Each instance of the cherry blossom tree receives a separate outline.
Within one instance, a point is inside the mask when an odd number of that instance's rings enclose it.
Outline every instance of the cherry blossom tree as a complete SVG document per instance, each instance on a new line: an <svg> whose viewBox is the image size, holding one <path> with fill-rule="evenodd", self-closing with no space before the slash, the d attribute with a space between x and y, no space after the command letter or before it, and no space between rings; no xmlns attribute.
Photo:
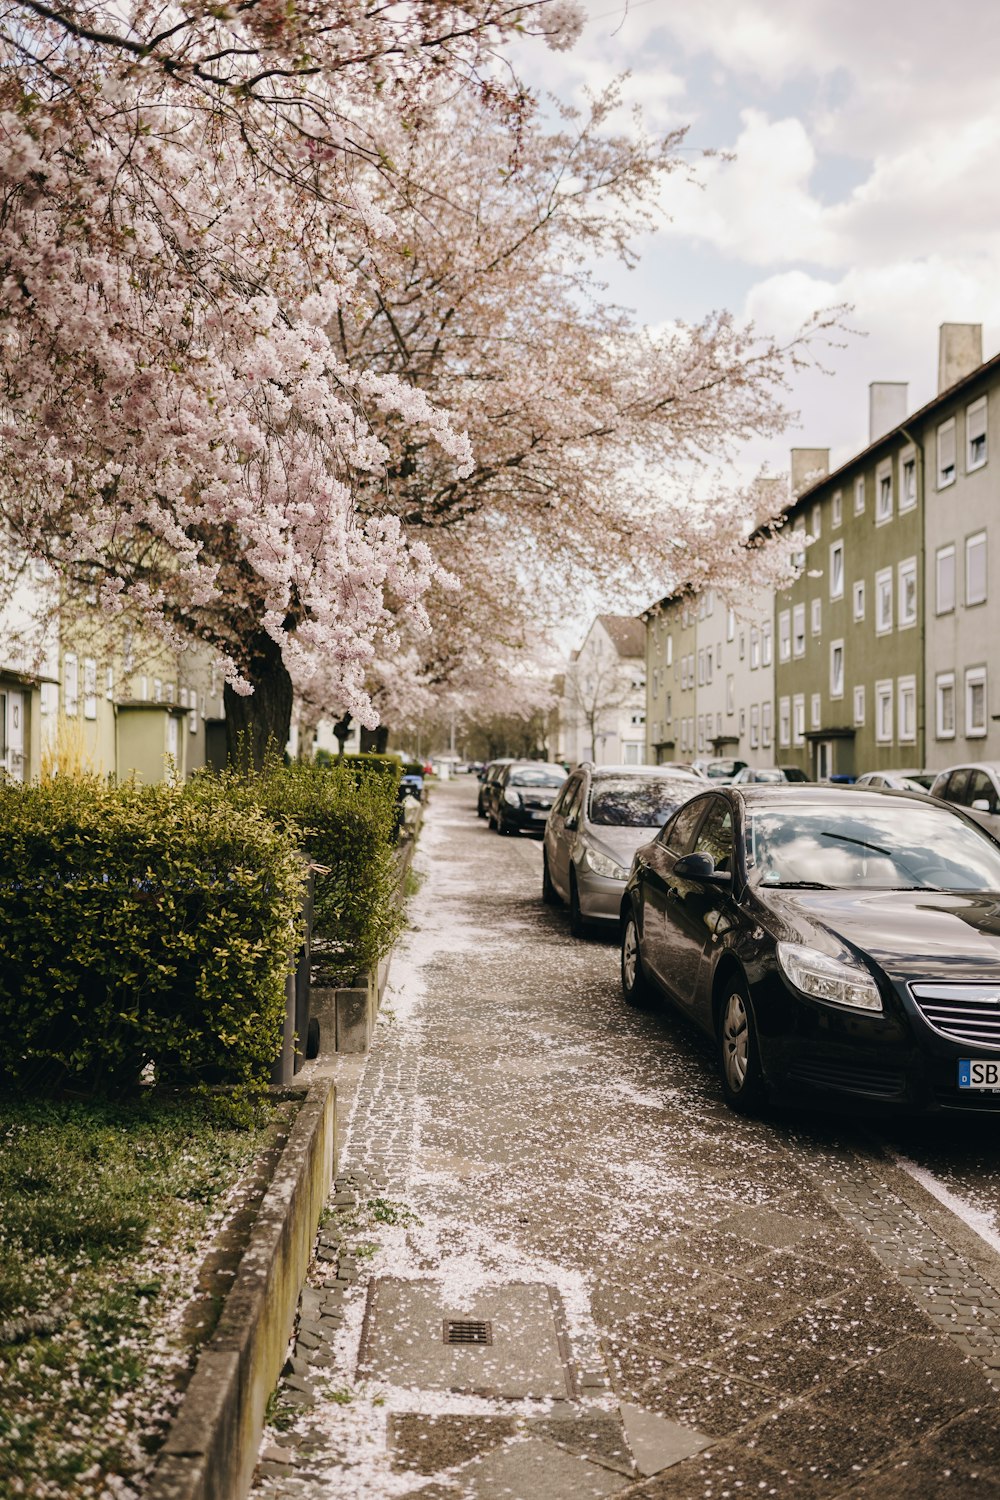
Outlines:
<svg viewBox="0 0 1000 1500"><path fill-rule="evenodd" d="M460 424L407 372L344 357L343 329L362 326L377 305L386 246L393 246L394 168L378 131L410 122L426 97L473 91L501 134L516 134L525 103L494 67L495 50L513 28L536 30L557 47L569 43L580 18L563 0L507 5L498 0L409 0L404 6L334 0L290 6L263 0L168 5L131 0L76 4L20 0L0 5L0 516L12 543L53 566L66 589L96 592L108 612L138 617L178 646L207 641L226 667L229 724L249 731L257 759L268 739L285 740L295 686L372 719L364 678L379 638L403 622L425 623L423 599L441 567L424 542L408 536L404 508L371 500L386 484L389 431L409 447L439 450L442 474L471 474L472 450Z"/></svg>

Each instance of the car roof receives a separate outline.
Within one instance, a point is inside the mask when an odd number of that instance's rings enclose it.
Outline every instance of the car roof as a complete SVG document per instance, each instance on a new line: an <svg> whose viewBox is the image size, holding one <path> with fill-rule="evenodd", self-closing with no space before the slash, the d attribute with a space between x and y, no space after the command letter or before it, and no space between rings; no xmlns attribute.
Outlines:
<svg viewBox="0 0 1000 1500"><path fill-rule="evenodd" d="M747 783L737 786L716 789L719 794L728 792L740 796L747 805L771 803L829 805L859 804L882 805L886 799L927 802L926 796L912 791L859 786L855 784L829 785L814 783L792 783L772 784Z"/></svg>
<svg viewBox="0 0 1000 1500"><path fill-rule="evenodd" d="M613 777L618 778L631 775L650 777L679 778L692 781L700 786L704 784L704 778L694 773L680 768L662 765L630 765L606 765L590 768L591 779Z"/></svg>
<svg viewBox="0 0 1000 1500"><path fill-rule="evenodd" d="M982 770L1000 776L1000 762L980 762L965 761L946 767L936 773L937 777L943 776L953 771L964 770Z"/></svg>

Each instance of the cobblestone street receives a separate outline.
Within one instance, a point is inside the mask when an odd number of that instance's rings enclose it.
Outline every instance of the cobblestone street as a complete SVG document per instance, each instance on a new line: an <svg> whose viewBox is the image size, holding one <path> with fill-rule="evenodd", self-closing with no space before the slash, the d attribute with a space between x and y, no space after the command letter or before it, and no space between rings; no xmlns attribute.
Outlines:
<svg viewBox="0 0 1000 1500"><path fill-rule="evenodd" d="M255 1492L260 1500L423 1495L426 1500L561 1500L608 1495L658 1500L780 1494L890 1497L1000 1495L1000 1254L892 1155L931 1153L937 1171L953 1139L956 1158L988 1162L993 1132L971 1147L969 1134L896 1126L890 1134L793 1115L748 1122L725 1109L709 1053L669 1011L630 1012L621 1001L615 944L570 939L565 913L541 905L539 844L492 835L475 815L475 781L436 786L415 862L423 884L410 904L411 929L398 948L372 1054L343 1077L340 1172L302 1303L295 1347L263 1445Z"/></svg>

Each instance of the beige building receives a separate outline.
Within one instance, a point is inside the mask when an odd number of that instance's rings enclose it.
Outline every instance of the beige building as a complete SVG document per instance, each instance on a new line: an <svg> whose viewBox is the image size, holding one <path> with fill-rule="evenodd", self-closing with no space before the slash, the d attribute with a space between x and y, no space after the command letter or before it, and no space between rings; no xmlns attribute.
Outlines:
<svg viewBox="0 0 1000 1500"><path fill-rule="evenodd" d="M641 620L630 616L600 615L593 621L579 650L575 652L565 674L560 709L560 758L572 764L585 760L600 764L640 764L644 760L646 743L646 691L645 630Z"/></svg>

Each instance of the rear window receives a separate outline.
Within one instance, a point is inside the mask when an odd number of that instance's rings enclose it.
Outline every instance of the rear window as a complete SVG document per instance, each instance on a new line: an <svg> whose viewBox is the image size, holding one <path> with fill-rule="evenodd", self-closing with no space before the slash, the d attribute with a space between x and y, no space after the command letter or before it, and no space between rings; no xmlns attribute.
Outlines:
<svg viewBox="0 0 1000 1500"><path fill-rule="evenodd" d="M594 782L591 789L588 817L593 826L660 827L678 806L701 789L696 783L670 778L654 778L624 777L620 779L602 778Z"/></svg>
<svg viewBox="0 0 1000 1500"><path fill-rule="evenodd" d="M559 769L552 769L545 767L518 769L512 772L508 781L508 785L527 787L561 787L566 778L566 773Z"/></svg>

